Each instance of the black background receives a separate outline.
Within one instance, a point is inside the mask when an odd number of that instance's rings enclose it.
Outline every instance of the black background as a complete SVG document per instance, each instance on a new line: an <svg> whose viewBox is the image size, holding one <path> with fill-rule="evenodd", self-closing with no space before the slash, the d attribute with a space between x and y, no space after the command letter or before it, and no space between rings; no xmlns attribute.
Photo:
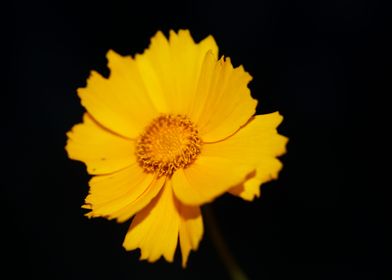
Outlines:
<svg viewBox="0 0 392 280"><path fill-rule="evenodd" d="M178 251L173 265L162 261L152 264L138 261L139 252L125 252L121 245L129 223L119 224L101 219L88 220L80 207L87 193L88 178L83 164L67 159L64 149L66 132L81 119L83 111L75 90L84 85L91 69L107 74L105 55L110 48L125 55L140 53L148 46L150 37L160 30L166 33L171 29L188 28L197 41L212 33L220 48L220 54L231 57L235 65L243 64L254 78L250 85L253 96L259 100L258 113L266 113L278 110L286 117L279 131L289 137L288 152L282 159L284 166L279 180L263 185L261 198L250 204L230 196L223 196L212 204L231 250L251 279L386 279L391 261L391 252L387 247L387 226L390 222L389 199L385 192L388 184L381 179L388 160L388 125L383 126L388 110L383 98L391 93L385 69L390 67L387 18L391 11L378 1L233 1L219 2L185 1L179 2L125 1L121 2L15 1L2 6L2 39L5 82L2 93L2 132L4 163L1 200L4 207L1 244L4 257L2 273L11 272L11 279L21 276L60 279L229 279L206 234L198 251L191 254L188 268L182 270Z"/></svg>

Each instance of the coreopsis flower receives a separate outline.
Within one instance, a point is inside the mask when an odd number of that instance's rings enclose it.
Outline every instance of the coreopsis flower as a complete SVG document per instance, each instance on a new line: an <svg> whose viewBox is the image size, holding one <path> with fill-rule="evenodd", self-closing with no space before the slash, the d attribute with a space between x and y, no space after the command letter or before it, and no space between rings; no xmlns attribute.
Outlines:
<svg viewBox="0 0 392 280"><path fill-rule="evenodd" d="M278 112L262 115L255 115L257 101L253 99L247 86L252 78L242 66L234 68L229 58L218 58L218 48L212 36L208 37L196 44L187 30L181 30L177 33L171 31L168 39L160 31L154 36L148 49L134 57L120 55L110 50L107 55L110 74L108 79L93 71L88 79L86 87L78 89L78 94L86 111L81 124L76 124L68 134L66 149L70 158L84 162L89 174L93 175L89 183L90 188L83 207L89 209L87 217L103 217L123 222L133 218L123 244L126 250L141 249L141 258L153 262L163 256L167 261L172 262L178 241L182 254L182 263L185 267L191 250L196 250L203 235L203 225L200 207L227 192L247 200L252 200L260 195L260 185L277 177L282 165L277 157L285 153L287 138L278 134L277 129L283 118Z"/></svg>

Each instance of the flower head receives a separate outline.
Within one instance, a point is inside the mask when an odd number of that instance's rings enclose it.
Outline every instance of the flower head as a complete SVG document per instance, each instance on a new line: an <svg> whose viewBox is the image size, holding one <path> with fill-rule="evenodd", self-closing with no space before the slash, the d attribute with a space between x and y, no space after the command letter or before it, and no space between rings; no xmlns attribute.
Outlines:
<svg viewBox="0 0 392 280"><path fill-rule="evenodd" d="M78 94L86 111L82 123L75 125L67 135L68 139L66 149L70 158L84 162L87 166L87 172L93 176L89 183L90 189L84 207L90 210L88 217L103 217L123 222L134 216L123 245L128 250L141 249L141 258L153 262L162 257L171 262L179 239L184 267L191 250L196 250L203 235L203 225L200 206L227 192L249 201L260 195L260 185L277 177L282 166L277 157L285 153L287 138L278 134L277 127L283 119L279 113L254 116L257 101L253 99L247 86L252 77L241 66L234 69L229 58L218 58L218 47L211 36L195 44L188 30L181 30L177 33L171 31L168 40L160 31L154 36L148 49L141 55L123 57L110 50L107 55L110 76L106 78L93 71L87 82L87 87L78 89Z"/></svg>

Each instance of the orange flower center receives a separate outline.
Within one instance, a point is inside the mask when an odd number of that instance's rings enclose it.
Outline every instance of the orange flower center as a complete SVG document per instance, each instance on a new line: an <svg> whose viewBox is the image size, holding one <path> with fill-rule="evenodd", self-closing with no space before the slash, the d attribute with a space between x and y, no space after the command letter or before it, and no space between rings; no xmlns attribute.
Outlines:
<svg viewBox="0 0 392 280"><path fill-rule="evenodd" d="M176 115L164 114L152 120L137 140L136 145L136 155L139 165L148 173L155 173L159 176L171 176L178 168L185 168L192 164L200 153L201 149L202 141L198 135L198 131L195 126L188 117L181 115Z"/></svg>

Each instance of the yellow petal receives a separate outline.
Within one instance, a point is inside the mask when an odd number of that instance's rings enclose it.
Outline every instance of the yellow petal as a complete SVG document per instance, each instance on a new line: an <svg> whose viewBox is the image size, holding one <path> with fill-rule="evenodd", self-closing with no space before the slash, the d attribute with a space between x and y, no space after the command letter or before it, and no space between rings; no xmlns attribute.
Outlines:
<svg viewBox="0 0 392 280"><path fill-rule="evenodd" d="M254 173L253 173L251 177L239 185L229 190L231 194L238 196L245 200L250 201L254 200L256 197L260 197L260 185L264 183L277 178L279 173L282 168L282 164L279 160L275 159L267 159L263 164L261 163Z"/></svg>
<svg viewBox="0 0 392 280"><path fill-rule="evenodd" d="M236 133L232 136L222 141L203 145L201 154L193 164L184 170L177 170L173 175L172 179L174 191L176 195L183 203L191 205L200 205L210 201L229 190L249 179L252 173L256 172L255 177L258 181L252 185L256 185L260 182L264 182L277 176L277 172L281 169L281 165L276 163L276 157L284 153L287 138L278 134L276 129L282 119L278 112L273 114L261 115L255 117Z"/></svg>
<svg viewBox="0 0 392 280"><path fill-rule="evenodd" d="M255 116L251 121L231 137L223 141L211 144L204 145L203 150L204 155L219 157L226 157L231 159L234 165L239 164L249 164L255 167L252 176L246 178L244 182L231 190L232 193L238 195L247 200L251 200L255 197L260 195L259 185L276 178L283 165L275 158L285 153L286 149L287 138L278 134L277 127L281 122L283 118L278 112L275 113Z"/></svg>
<svg viewBox="0 0 392 280"><path fill-rule="evenodd" d="M138 211L147 205L159 192L164 182L165 178L155 179L154 175L144 173L137 163L122 170L112 174L93 177L90 181L90 191L85 201L88 208L92 210L86 216L93 217L106 217L109 219L117 219L122 222L134 215Z"/></svg>
<svg viewBox="0 0 392 280"><path fill-rule="evenodd" d="M84 162L87 166L87 171L91 174L104 174L114 172L126 167L136 162L136 158L134 154L135 145L134 141L115 135L98 124L87 114L84 114L83 123L75 125L70 132L67 133L68 139L66 149L70 158Z"/></svg>
<svg viewBox="0 0 392 280"><path fill-rule="evenodd" d="M171 30L169 40L166 39L162 32L158 32L151 40L149 48L141 55L137 55L135 58L138 64L141 75L151 99L158 111L163 113L186 114L193 101L197 96L196 88L199 78L204 57L207 51L211 50L216 57L218 53L218 48L212 36L206 38L197 44L193 40L188 30L180 30L177 34Z"/></svg>
<svg viewBox="0 0 392 280"><path fill-rule="evenodd" d="M170 186L165 185L158 196L146 207L138 213L133 220L124 241L123 245L126 250L133 250L139 248L141 249L141 258L153 262L157 260L162 256L168 261L172 263L177 243L180 220L175 199Z"/></svg>
<svg viewBox="0 0 392 280"><path fill-rule="evenodd" d="M212 142L224 139L232 134L248 121L255 112L257 101L251 97L249 88L246 86L252 78L248 73L244 71L243 66L234 69L229 58L217 61L214 55L210 52L206 54L201 71L196 93L197 99L194 100L193 105L189 113L190 117L197 125L204 142Z"/></svg>
<svg viewBox="0 0 392 280"><path fill-rule="evenodd" d="M282 122L283 118L278 112L269 114L257 115L248 122L248 123L232 136L222 141L214 143L206 143L203 147L202 155L204 155L229 158L234 161L239 163L256 164L261 160L277 157L285 153L286 149L287 138L277 133L277 126Z"/></svg>
<svg viewBox="0 0 392 280"><path fill-rule="evenodd" d="M200 207L196 206L191 206L185 205L180 202L177 204L179 205L178 210L179 208L180 215L179 238L182 256L182 266L185 267L191 250L196 250L198 247L203 235L204 230L203 225L202 216L200 211Z"/></svg>
<svg viewBox="0 0 392 280"><path fill-rule="evenodd" d="M156 197L159 192L164 184L166 179L165 180L164 176L153 181L145 192L134 201L123 208L113 213L113 216L117 217L116 218L117 222L125 222L141 209L145 207L149 202L151 202L154 197Z"/></svg>
<svg viewBox="0 0 392 280"><path fill-rule="evenodd" d="M185 169L179 169L173 174L172 179L173 188L177 198L183 203L189 205L201 205L211 201L231 188L242 182L248 173L252 171L252 166L245 164L240 164L236 165L230 158L224 157L213 157L200 155L199 157L192 165Z"/></svg>
<svg viewBox="0 0 392 280"><path fill-rule="evenodd" d="M129 138L134 138L138 136L146 125L158 114L150 99L140 75L137 65L131 57L124 57L117 54L113 51L109 51L107 55L110 71L110 75L108 79L93 71L87 82L87 87L78 89L78 94L81 99L81 103L94 118L105 127L119 134Z"/></svg>

